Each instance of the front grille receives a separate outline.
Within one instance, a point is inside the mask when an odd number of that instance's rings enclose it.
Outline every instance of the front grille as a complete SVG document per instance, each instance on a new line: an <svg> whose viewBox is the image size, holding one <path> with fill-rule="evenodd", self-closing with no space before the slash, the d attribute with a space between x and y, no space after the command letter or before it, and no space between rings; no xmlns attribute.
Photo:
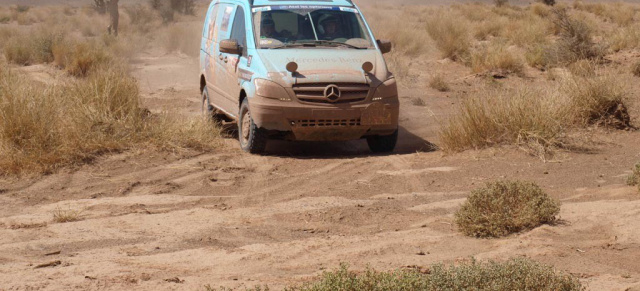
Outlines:
<svg viewBox="0 0 640 291"><path fill-rule="evenodd" d="M304 120L297 120L293 121L294 126L301 127L334 127L357 126L361 125L360 119L306 119Z"/></svg>
<svg viewBox="0 0 640 291"><path fill-rule="evenodd" d="M299 84L293 86L293 90L300 101L314 103L328 103L332 104L347 103L360 102L365 100L369 93L370 87L368 84L356 83L309 83L307 84ZM337 85L341 93L341 97L333 102L324 97L325 88L330 85Z"/></svg>

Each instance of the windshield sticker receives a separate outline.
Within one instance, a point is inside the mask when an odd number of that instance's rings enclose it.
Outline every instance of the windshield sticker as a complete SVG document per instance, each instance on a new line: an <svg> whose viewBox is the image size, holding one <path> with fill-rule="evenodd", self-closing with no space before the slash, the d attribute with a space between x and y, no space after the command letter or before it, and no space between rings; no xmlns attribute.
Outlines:
<svg viewBox="0 0 640 291"><path fill-rule="evenodd" d="M253 13L265 11L272 11L271 6L267 6L263 7L257 7L252 9L252 11Z"/></svg>
<svg viewBox="0 0 640 291"><path fill-rule="evenodd" d="M336 10L355 13L358 13L357 9L345 7L336 6L314 5L281 5L277 6L265 6L253 8L251 12L256 12L276 10L292 10L299 9L310 10L308 9L315 10L321 9L324 10Z"/></svg>
<svg viewBox="0 0 640 291"><path fill-rule="evenodd" d="M261 45L268 45L273 43L273 40L271 39L261 39L260 42Z"/></svg>
<svg viewBox="0 0 640 291"><path fill-rule="evenodd" d="M343 11L347 12L356 13L357 15L358 11L358 10L354 8L342 7L340 7L340 10Z"/></svg>

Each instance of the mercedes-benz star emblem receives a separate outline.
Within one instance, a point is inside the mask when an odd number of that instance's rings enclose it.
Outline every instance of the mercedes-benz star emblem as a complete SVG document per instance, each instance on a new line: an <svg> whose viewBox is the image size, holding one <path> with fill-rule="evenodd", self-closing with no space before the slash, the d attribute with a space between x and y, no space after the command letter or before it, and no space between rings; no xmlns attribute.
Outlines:
<svg viewBox="0 0 640 291"><path fill-rule="evenodd" d="M327 98L330 102L334 102L338 100L341 96L341 92L338 86L336 85L330 85L325 88L324 93L325 98Z"/></svg>

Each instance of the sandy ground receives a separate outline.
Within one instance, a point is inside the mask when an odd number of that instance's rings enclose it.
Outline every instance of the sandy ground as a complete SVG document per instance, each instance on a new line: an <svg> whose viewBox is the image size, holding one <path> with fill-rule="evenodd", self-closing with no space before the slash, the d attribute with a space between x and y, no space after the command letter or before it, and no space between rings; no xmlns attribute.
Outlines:
<svg viewBox="0 0 640 291"><path fill-rule="evenodd" d="M369 265L379 270L390 270L412 265L425 266L440 262L453 263L471 258L502 260L523 255L579 277L589 290L640 290L640 193L624 184L633 164L640 161L640 132L592 130L593 141L584 153L562 153L557 159L545 162L513 146L448 155L436 149L438 128L458 102L460 94L468 94L485 78L468 75L468 68L434 59L415 64L442 73L452 81L453 93L441 93L425 86L427 75L401 83L401 132L398 150L390 155L370 155L363 141L340 143L312 143L272 142L265 156L242 153L233 137L225 138L225 146L213 154L144 152L135 150L103 157L92 164L42 177L0 180L0 290L202 290L205 286L249 287L264 283L275 289L309 279L346 261L357 271ZM562 204L559 224L500 239L474 239L459 234L453 222L453 214L471 190L486 182L504 178L530 180L538 183ZM199 114L197 58L179 54L144 53L133 60L134 74L139 79L145 105L155 111L170 108L188 114ZM79 222L53 223L54 210L82 210ZM531 71L527 78L511 77L501 82L535 82L538 73ZM48 72L44 66L22 69L44 78ZM638 114L638 85L634 85L632 113ZM410 100L419 96L427 106L414 106ZM619 56L619 66L633 63ZM52 262L53 266L37 267Z"/></svg>

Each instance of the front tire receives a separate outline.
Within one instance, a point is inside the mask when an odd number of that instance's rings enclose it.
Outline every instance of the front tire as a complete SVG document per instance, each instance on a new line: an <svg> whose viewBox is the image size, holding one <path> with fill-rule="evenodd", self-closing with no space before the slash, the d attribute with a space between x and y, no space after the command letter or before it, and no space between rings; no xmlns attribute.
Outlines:
<svg viewBox="0 0 640 291"><path fill-rule="evenodd" d="M396 131L390 135L380 136L371 136L366 138L369 147L372 152L377 153L388 153L394 150L397 143L398 135L398 131L396 128Z"/></svg>
<svg viewBox="0 0 640 291"><path fill-rule="evenodd" d="M266 130L257 126L252 119L249 107L248 98L245 98L240 107L240 111L238 123L238 137L242 150L254 154L260 154L265 151L268 138Z"/></svg>

